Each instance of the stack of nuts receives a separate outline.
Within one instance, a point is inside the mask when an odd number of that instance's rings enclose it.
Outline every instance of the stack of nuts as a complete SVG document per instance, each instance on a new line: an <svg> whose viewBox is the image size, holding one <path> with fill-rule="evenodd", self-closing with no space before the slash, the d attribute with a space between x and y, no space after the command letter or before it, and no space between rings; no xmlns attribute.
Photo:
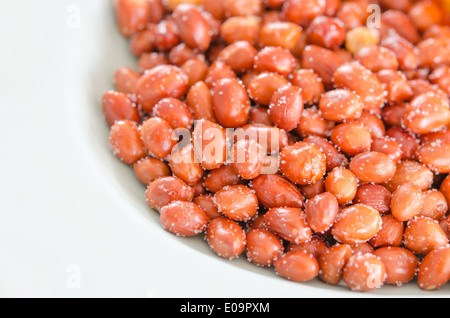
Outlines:
<svg viewBox="0 0 450 318"><path fill-rule="evenodd" d="M371 291L385 284L401 285L416 279L419 287L425 290L438 289L450 280L450 257L448 207L450 200L450 5L444 0L115 0L115 11L119 30L129 41L131 52L138 57L136 70L121 66L114 75L115 90L103 94L102 105L106 120L110 126L110 145L115 155L133 168L138 179L147 186L146 199L150 207L159 213L163 228L179 236L204 235L211 249L221 257L232 259L244 254L254 265L272 267L280 276L299 283L317 278L332 286L342 281L353 291Z"/></svg>

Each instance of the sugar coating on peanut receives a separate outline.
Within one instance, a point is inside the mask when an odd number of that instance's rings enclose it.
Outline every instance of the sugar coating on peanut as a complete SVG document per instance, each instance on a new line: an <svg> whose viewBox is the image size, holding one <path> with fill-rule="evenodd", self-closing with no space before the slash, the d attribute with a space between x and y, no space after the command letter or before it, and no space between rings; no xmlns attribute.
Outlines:
<svg viewBox="0 0 450 318"><path fill-rule="evenodd" d="M450 280L450 224L448 214L450 199L450 50L449 6L447 1L380 0L379 21L370 14L369 1L277 0L118 0L113 3L118 30L129 42L130 54L136 57L136 69L121 65L114 74L113 86L101 96L100 104L109 132L108 143L112 153L123 163L132 167L138 183L144 186L143 195L153 213L159 213L162 228L177 236L202 236L213 253L227 259L243 257L256 266L267 267L283 278L300 283L316 278L328 285L344 285L352 291L369 292L388 284L398 286L414 284L424 291L439 289Z"/></svg>

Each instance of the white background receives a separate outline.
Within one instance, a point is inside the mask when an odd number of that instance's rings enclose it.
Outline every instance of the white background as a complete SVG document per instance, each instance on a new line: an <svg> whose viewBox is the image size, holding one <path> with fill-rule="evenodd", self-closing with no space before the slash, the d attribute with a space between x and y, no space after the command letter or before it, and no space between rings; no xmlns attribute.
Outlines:
<svg viewBox="0 0 450 318"><path fill-rule="evenodd" d="M144 200L144 187L136 180L131 169L113 157L107 145L108 129L102 117L100 99L103 92L112 87L113 72L121 65L135 67L136 61L128 51L128 43L117 32L110 0L0 0L0 278L0 297L317 297L434 296L450 294L448 285L438 292L426 293L417 288L415 283L402 288L386 287L369 294L349 293L345 286L332 287L316 281L304 284L293 283L276 276L271 269L258 268L241 259L229 262L214 255L201 238L180 239L161 229L157 213L149 209ZM76 19L79 12L79 26Z"/></svg>

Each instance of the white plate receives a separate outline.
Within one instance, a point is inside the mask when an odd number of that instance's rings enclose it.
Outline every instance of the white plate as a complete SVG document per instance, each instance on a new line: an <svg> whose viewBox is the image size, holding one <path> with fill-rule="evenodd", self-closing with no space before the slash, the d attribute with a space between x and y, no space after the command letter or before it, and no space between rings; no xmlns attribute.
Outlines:
<svg viewBox="0 0 450 318"><path fill-rule="evenodd" d="M112 87L112 74L121 64L135 67L136 61L129 52L127 42L117 32L110 0L93 0L52 1L17 0L0 2L0 63L1 111L0 220L0 296L5 297L311 297L448 296L450 289L448 285L436 292L422 292L415 283L399 288L388 286L371 293L353 293L343 286L328 286L318 281L301 284L288 281L276 276L272 270L255 267L242 258L231 262L215 256L200 237L180 239L161 229L157 213L149 209L144 200L144 188L134 176L131 169L114 158L107 144L108 128L103 119L100 104L101 93Z"/></svg>

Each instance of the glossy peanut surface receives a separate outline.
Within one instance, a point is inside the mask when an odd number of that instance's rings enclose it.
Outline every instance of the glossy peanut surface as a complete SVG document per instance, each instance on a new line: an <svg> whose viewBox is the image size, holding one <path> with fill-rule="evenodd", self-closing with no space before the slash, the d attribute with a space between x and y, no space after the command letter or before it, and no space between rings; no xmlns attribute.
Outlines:
<svg viewBox="0 0 450 318"><path fill-rule="evenodd" d="M132 164L136 162L146 156L147 150L145 146L140 137L139 129L134 122L126 121L118 121L113 124L110 131L109 140L109 144L113 152L119 159L128 164Z"/></svg>
<svg viewBox="0 0 450 318"><path fill-rule="evenodd" d="M443 246L435 248L430 253L426 255L421 264L419 268L418 279L418 283L420 288L427 290L432 290L437 289L447 283L450 277L449 269L450 253L450 249L448 245Z"/></svg>
<svg viewBox="0 0 450 318"><path fill-rule="evenodd" d="M348 260L352 255L352 250L349 245L341 244L336 244L331 247L326 251L319 257L319 263L320 269L319 278L326 283L332 285L336 285L341 281L343 269L345 265Z"/></svg>
<svg viewBox="0 0 450 318"><path fill-rule="evenodd" d="M303 211L297 208L273 208L268 210L264 216L264 225L270 230L289 242L299 243L308 241L312 237L312 232L306 222L305 216Z"/></svg>
<svg viewBox="0 0 450 318"><path fill-rule="evenodd" d="M318 275L319 271L319 266L317 261L314 256L310 254L303 251L290 251L274 262L275 269L279 275L289 280L299 282L303 282L308 281L314 278Z"/></svg>
<svg viewBox="0 0 450 318"><path fill-rule="evenodd" d="M194 236L204 231L209 221L209 219L200 207L193 203L188 201L174 201L162 207L160 213L161 222L163 227L170 232L179 236Z"/></svg>
<svg viewBox="0 0 450 318"><path fill-rule="evenodd" d="M368 183L358 186L355 196L354 201L356 203L361 203L371 207L375 209L381 213L386 213L390 211L391 207L391 200L392 196L391 192L381 185L373 184Z"/></svg>
<svg viewBox="0 0 450 318"><path fill-rule="evenodd" d="M375 248L387 246L399 246L402 244L404 229L405 227L404 222L398 220L391 214L386 214L381 217L382 224L381 228L375 236L369 241L371 245Z"/></svg>
<svg viewBox="0 0 450 318"><path fill-rule="evenodd" d="M266 230L262 229L253 229L247 233L246 237L247 241L246 248L246 255L249 261L257 265L262 266L269 266L281 256L283 252L284 248L281 239L274 234Z"/></svg>
<svg viewBox="0 0 450 318"><path fill-rule="evenodd" d="M285 177L295 184L309 184L314 183L320 179L324 174L326 170L326 158L322 151L315 145L303 142L298 142L293 145L286 147L281 151L280 158L280 170Z"/></svg>
<svg viewBox="0 0 450 318"><path fill-rule="evenodd" d="M219 217L209 222L205 237L211 249L219 256L230 259L238 257L245 249L246 237L245 233L238 223L227 218Z"/></svg>
<svg viewBox="0 0 450 318"><path fill-rule="evenodd" d="M165 177L159 177L149 184L145 192L146 200L150 207L154 209L159 210L164 206L174 201L190 201L194 198L194 193L193 189L180 179L176 177L169 176Z"/></svg>
<svg viewBox="0 0 450 318"><path fill-rule="evenodd" d="M356 204L341 211L337 218L336 222L332 229L331 233L339 242L347 244L354 244L364 242L375 236L381 228L382 222L381 217L378 211L368 206L361 204Z"/></svg>
<svg viewBox="0 0 450 318"><path fill-rule="evenodd" d="M345 204L351 202L354 198L356 194L357 190L357 186L358 180L353 172L348 169L341 167L337 167L330 172L329 172L325 180L325 189L329 192L335 196L339 204Z"/></svg>
<svg viewBox="0 0 450 318"><path fill-rule="evenodd" d="M339 210L339 205L338 201L334 195L328 192L324 192L317 195L307 201L305 207L306 221L313 231L318 232L324 232L332 227L335 221Z"/></svg>
<svg viewBox="0 0 450 318"><path fill-rule="evenodd" d="M260 203L267 208L280 207L289 207L302 208L304 199L299 189L293 184L286 179L279 175L269 175L263 174L252 180L250 184L250 188L255 191L256 194Z"/></svg>
<svg viewBox="0 0 450 318"><path fill-rule="evenodd" d="M381 287L385 283L386 272L385 265L379 257L370 253L364 254L356 254L351 257L346 264L343 270L343 280L350 289L360 292L367 292Z"/></svg>
<svg viewBox="0 0 450 318"><path fill-rule="evenodd" d="M445 233L439 225L437 221L430 218L424 217L418 217L409 221L406 227L404 232L403 241L406 247L410 250L416 253L425 255L435 248L443 245L448 244L448 239Z"/></svg>
<svg viewBox="0 0 450 318"><path fill-rule="evenodd" d="M398 247L385 247L377 249L373 254L377 256L381 259L385 267L386 275L385 284L392 284L400 286L409 282L415 277L419 264L417 257L410 251L404 248Z"/></svg>
<svg viewBox="0 0 450 318"><path fill-rule="evenodd" d="M273 123L278 127L286 131L290 131L297 127L300 122L303 109L303 100L300 88L292 85L286 85L277 89L272 96L269 105L270 117Z"/></svg>
<svg viewBox="0 0 450 318"><path fill-rule="evenodd" d="M423 193L418 187L411 183L406 183L397 188L393 193L391 201L391 212L394 217L401 221L406 221L412 218L417 215L420 211L422 207L423 203Z"/></svg>

